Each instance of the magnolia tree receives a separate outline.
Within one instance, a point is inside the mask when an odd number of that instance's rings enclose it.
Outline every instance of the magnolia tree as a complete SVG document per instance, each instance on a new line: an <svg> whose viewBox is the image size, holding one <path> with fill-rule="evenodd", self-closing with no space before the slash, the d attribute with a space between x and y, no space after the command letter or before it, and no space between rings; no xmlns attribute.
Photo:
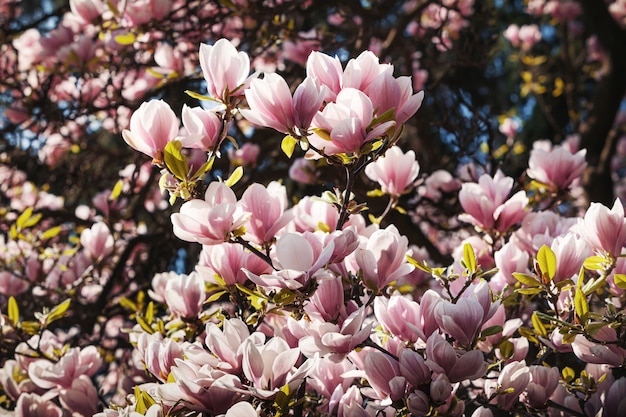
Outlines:
<svg viewBox="0 0 626 417"><path fill-rule="evenodd" d="M209 2L76 0L49 16L29 16L18 2L1 4L3 31L0 91L4 100L1 182L0 311L0 407L15 416L457 416L620 416L626 413L625 216L621 200L626 152L625 120L619 108L625 92L626 2L533 1L523 4L475 4L471 1L415 2L359 2L330 7L324 2ZM507 92L506 98L487 87L493 84Z"/></svg>

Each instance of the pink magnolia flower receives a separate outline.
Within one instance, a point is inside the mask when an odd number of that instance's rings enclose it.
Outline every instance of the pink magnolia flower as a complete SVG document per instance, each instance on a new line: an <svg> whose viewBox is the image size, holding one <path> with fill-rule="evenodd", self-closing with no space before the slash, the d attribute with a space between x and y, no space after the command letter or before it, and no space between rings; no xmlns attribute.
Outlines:
<svg viewBox="0 0 626 417"><path fill-rule="evenodd" d="M266 343L256 344L253 339L249 338L244 341L242 348L243 353L242 364L243 373L252 385L250 388L255 395L264 398L269 398L275 394L281 387L290 381L293 370L300 357L300 350L297 348L290 348L286 341L277 337L273 337Z"/></svg>
<svg viewBox="0 0 626 417"><path fill-rule="evenodd" d="M238 52L234 45L226 39L222 38L217 41L212 45L205 44L201 44L199 53L200 63L204 77L207 83L207 89L210 95L216 99L228 104L228 97L243 95L243 90L247 81L250 70L250 60L248 55L244 52Z"/></svg>
<svg viewBox="0 0 626 417"><path fill-rule="evenodd" d="M411 150L404 154L398 146L393 146L387 150L385 154L372 163L366 166L365 173L371 180L379 183L383 192L394 197L398 197L411 189L420 169L419 164L415 159L415 153Z"/></svg>
<svg viewBox="0 0 626 417"><path fill-rule="evenodd" d="M622 415L626 412L626 378L623 377L616 380L609 388L604 399L603 410L602 416L606 417Z"/></svg>
<svg viewBox="0 0 626 417"><path fill-rule="evenodd" d="M523 51L528 51L538 42L542 39L542 34L539 28L535 23L530 25L522 25L519 29L518 37L519 37L520 46Z"/></svg>
<svg viewBox="0 0 626 417"><path fill-rule="evenodd" d="M380 290L388 284L408 274L413 271L414 267L406 261L406 255L408 248L408 240L405 236L401 236L395 226L391 225L384 229L380 229L374 232L367 241L365 247L356 251L356 261L363 274L363 280L366 286L374 290Z"/></svg>
<svg viewBox="0 0 626 417"><path fill-rule="evenodd" d="M310 300L304 307L305 312L309 315L321 320L331 322L337 319L344 305L344 294L343 285L341 277L332 277L334 278L319 280L318 286Z"/></svg>
<svg viewBox="0 0 626 417"><path fill-rule="evenodd" d="M404 395L406 388L406 379L401 375L400 368L398 361L383 353L376 350L369 350L365 356L363 366L363 370L372 390L364 388L364 395L375 399L384 400L388 398L393 401L401 399Z"/></svg>
<svg viewBox="0 0 626 417"><path fill-rule="evenodd" d="M526 214L525 210L528 204L528 199L524 191L519 191L511 197L507 198L513 186L513 179L505 176L499 169L494 177L484 174L479 178L478 183L464 183L459 194L459 200L466 213L460 215L459 219L469 222L485 230L496 230L500 232L504 232L524 218Z"/></svg>
<svg viewBox="0 0 626 417"><path fill-rule="evenodd" d="M500 408L507 410L511 409L515 404L530 382L531 376L530 370L526 365L525 361L513 361L504 366L498 378L497 383L491 380L485 388L486 394L491 395L494 391L499 393L494 400ZM503 393L508 389L512 389L511 393Z"/></svg>
<svg viewBox="0 0 626 417"><path fill-rule="evenodd" d="M142 104L131 116L130 126L130 130L123 130L122 135L127 144L136 150L150 156L157 161L162 161L162 153L167 143L175 139L179 132L179 123L178 119L168 104L161 100L151 100Z"/></svg>
<svg viewBox="0 0 626 417"><path fill-rule="evenodd" d="M477 350L472 350L465 352L457 352L442 336L437 333L433 333L428 339L426 347L426 364L434 373L445 374L452 383L459 382L466 379L476 379L485 375L488 365L484 360L483 353Z"/></svg>
<svg viewBox="0 0 626 417"><path fill-rule="evenodd" d="M166 405L183 404L192 410L205 412L214 415L224 413L234 404L247 398L242 392L242 385L240 379L236 376L223 371L214 369L208 365L198 365L187 360L175 359L176 366L170 368L175 382L157 385L157 395Z"/></svg>
<svg viewBox="0 0 626 417"><path fill-rule="evenodd" d="M392 295L389 299L382 297L376 297L374 300L374 314L384 330L388 332L404 341L416 342L419 336L415 329L419 329L420 308L419 304L400 295Z"/></svg>
<svg viewBox="0 0 626 417"><path fill-rule="evenodd" d="M195 268L203 277L208 282L216 282L215 274L227 285L243 284L247 281L247 277L244 271L244 269L249 271L254 274L259 275L271 272L271 266L262 259L248 251L240 245L235 245L228 243L207 246L206 244L202 250L199 263Z"/></svg>
<svg viewBox="0 0 626 417"><path fill-rule="evenodd" d="M313 162L304 158L297 158L293 160L293 161L289 169L289 178L297 182L304 184L314 184L317 182L317 178L315 170L315 166Z"/></svg>
<svg viewBox="0 0 626 417"><path fill-rule="evenodd" d="M292 318L288 319L287 325L292 335L298 339L298 345L303 354L309 357L314 357L316 353L323 357L327 357L331 360L336 361L341 361L351 352L365 340L368 338L371 332L372 324L364 324L365 316L364 308L360 308L351 313L340 325L329 322L324 322L316 319L308 320L302 319L298 321Z"/></svg>
<svg viewBox="0 0 626 417"><path fill-rule="evenodd" d="M276 290L284 288L295 289L302 288L330 259L334 250L334 245L332 241L327 245L323 247L320 237L308 232L302 234L287 233L280 237L276 243L275 252L276 263L281 269L275 272L258 276L250 271L244 271L250 280L268 290Z"/></svg>
<svg viewBox="0 0 626 417"><path fill-rule="evenodd" d="M363 92L353 88L344 88L338 94L335 102L327 104L322 111L317 113L313 119L312 126L328 133L328 137L315 133L308 137L310 143L327 155L333 155L342 153L351 154L359 154L362 145L385 134L388 129L395 125L395 121L389 121L370 126L374 116L374 107L368 96ZM314 151L308 151L307 158L320 158Z"/></svg>
<svg viewBox="0 0 626 417"><path fill-rule="evenodd" d="M531 379L525 390L524 397L524 401L534 408L541 409L546 407L546 403L558 386L560 377L559 369L556 367L549 368L541 365L534 365L529 367Z"/></svg>
<svg viewBox="0 0 626 417"><path fill-rule="evenodd" d="M435 318L441 330L455 339L461 345L466 346L473 342L478 335L479 330L482 326L484 318L484 311L481 305L477 301L467 298L460 298L456 304L446 301L439 303L435 311Z"/></svg>
<svg viewBox="0 0 626 417"><path fill-rule="evenodd" d="M243 343L250 337L250 333L246 324L239 319L235 318L224 321L221 329L214 323L207 323L206 328L206 335L205 342L211 353L217 357L219 362L214 365L215 368L223 370L230 373L236 374L241 370L243 353ZM260 337L262 335L256 334Z"/></svg>
<svg viewBox="0 0 626 417"><path fill-rule="evenodd" d="M102 222L96 222L91 228L83 230L80 237L81 244L90 258L94 260L102 260L113 251L114 243L114 239L107 225Z"/></svg>
<svg viewBox="0 0 626 417"><path fill-rule="evenodd" d="M182 110L182 116L183 126L188 133L181 140L184 147L198 148L207 151L213 151L216 146L221 133L223 121L213 111L204 109L200 107L189 108L185 103Z"/></svg>
<svg viewBox="0 0 626 417"><path fill-rule="evenodd" d="M212 182L207 189L204 200L196 199L185 202L181 207L179 213L172 214L171 219L175 235L184 241L197 242L206 245L218 244L229 240L231 233L245 224L248 216L239 206L234 192L226 185L220 182Z"/></svg>
<svg viewBox="0 0 626 417"><path fill-rule="evenodd" d="M586 150L581 150L573 154L566 148L562 146L555 146L552 150L548 151L539 148L531 150L531 155L528 163L529 167L527 171L528 176L533 179L546 186L550 190L554 192L561 190L567 190L572 184L576 180L581 176L587 165L585 158L586 154Z"/></svg>
<svg viewBox="0 0 626 417"><path fill-rule="evenodd" d="M374 106L377 115L381 115L390 109L394 109L394 118L398 125L405 122L414 115L421 106L424 96L423 90L413 95L413 90L411 78L406 76L395 78L390 71L385 71L375 78L369 86L366 91Z"/></svg>
<svg viewBox="0 0 626 417"><path fill-rule="evenodd" d="M607 253L613 257L617 257L621 254L623 246L626 241L626 219L624 215L624 209L620 200L616 199L615 203L611 209L599 203L592 203L585 215L583 219L578 219L577 229L580 234L589 244L595 250Z"/></svg>
<svg viewBox="0 0 626 417"><path fill-rule="evenodd" d="M257 160L261 150L259 145L251 143L245 143L238 149L229 149L228 156L232 165L237 166L244 166L242 167L254 166L257 164Z"/></svg>
<svg viewBox="0 0 626 417"><path fill-rule="evenodd" d="M592 251L585 240L576 236L574 233L568 233L567 235L558 237L552 242L551 249L555 253L557 261L556 273L553 279L555 283L571 278L579 273L582 266L586 258L592 255Z"/></svg>
<svg viewBox="0 0 626 417"><path fill-rule="evenodd" d="M310 126L312 119L321 107L325 94L325 89L320 87L317 79L307 78L296 88L293 97L286 82L280 75L274 73L265 75L263 79L255 79L251 81L249 88L244 91L250 109L242 109L241 114L250 121L258 125L272 128L286 134L305 135Z"/></svg>
<svg viewBox="0 0 626 417"><path fill-rule="evenodd" d="M337 56L333 58L321 52L313 51L309 56L306 64L307 76L310 77L317 78L321 84L327 87L326 93L327 95L327 100L334 100L342 87L342 83L343 71L341 62Z"/></svg>
<svg viewBox="0 0 626 417"><path fill-rule="evenodd" d="M159 337L160 333L156 333L152 335L143 333L138 336L137 344L139 353L143 353L143 360L146 366L146 369L162 382L166 383L171 370L171 367L175 365L175 358L182 359L184 354L182 347L174 340L169 338L163 339Z"/></svg>
<svg viewBox="0 0 626 417"><path fill-rule="evenodd" d="M19 397L15 409L15 417L61 417L64 415L63 410L56 405L51 401L47 400L36 394L31 394L25 393Z"/></svg>
<svg viewBox="0 0 626 417"><path fill-rule="evenodd" d="M341 83L343 89L348 88L354 88L366 92L371 85L378 76L384 73L392 73L393 67L389 64L381 64L378 57L372 51L366 50L361 53L358 57L349 60L343 73ZM408 87L405 83L404 87Z"/></svg>
<svg viewBox="0 0 626 417"><path fill-rule="evenodd" d="M428 367L422 355L411 349L406 348L400 352L399 359L400 372L414 388L421 386L431 381L432 373Z"/></svg>
<svg viewBox="0 0 626 417"><path fill-rule="evenodd" d="M613 367L619 367L623 365L626 355L626 351L614 344L602 344L592 342L582 335L577 335L571 345L575 355L584 362L598 364L607 364ZM611 341L618 340L614 329L607 327L602 327L594 336L597 340L604 341Z"/></svg>
<svg viewBox="0 0 626 417"><path fill-rule="evenodd" d="M102 364L102 360L98 352L96 347L92 345L81 350L80 348L70 348L58 362L53 363L46 359L39 359L30 363L28 367L28 375L33 382L38 386L45 389L58 388L71 388L73 381L81 375L93 376L99 369Z"/></svg>
<svg viewBox="0 0 626 417"><path fill-rule="evenodd" d="M28 282L11 272L7 271L0 271L0 293L1 293L7 296L15 296L20 294L28 290L30 286Z"/></svg>
<svg viewBox="0 0 626 417"><path fill-rule="evenodd" d="M73 415L88 416L93 416L98 410L98 404L99 400L96 388L90 378L84 374L77 377L79 378L73 380L70 388L65 388L60 391L59 396L60 403L64 408L73 412Z"/></svg>
<svg viewBox="0 0 626 417"><path fill-rule="evenodd" d="M277 182L272 182L266 187L258 183L254 183L249 186L241 197L240 203L243 210L250 213L250 217L246 225L246 238L255 243L262 244L266 244L275 239L279 231L285 227L290 221L293 215L292 211L285 211L288 203L287 200L286 188Z"/></svg>
<svg viewBox="0 0 626 417"><path fill-rule="evenodd" d="M100 17L104 9L104 3L100 1L96 0L70 0L69 4L71 12L75 15L79 17L84 23L88 23L92 22L96 18Z"/></svg>
<svg viewBox="0 0 626 417"><path fill-rule="evenodd" d="M169 309L175 316L189 319L196 318L202 310L203 304L206 299L205 284L201 276L195 271L188 275L183 274L175 278L168 281L166 286L165 299L167 305Z"/></svg>

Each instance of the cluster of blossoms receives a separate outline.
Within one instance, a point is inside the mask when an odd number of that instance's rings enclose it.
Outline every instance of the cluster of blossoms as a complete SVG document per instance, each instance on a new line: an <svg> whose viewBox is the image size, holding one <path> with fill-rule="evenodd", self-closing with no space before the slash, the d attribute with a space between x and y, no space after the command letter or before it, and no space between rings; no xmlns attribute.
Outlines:
<svg viewBox="0 0 626 417"><path fill-rule="evenodd" d="M208 92L221 105L212 109L183 107L182 126L165 101L147 101L133 115L123 139L162 169L162 189L185 201L171 220L176 237L203 245L199 261L189 275L171 272L154 275L149 303L124 299L123 304L135 311L136 325L126 331L134 350L128 364L134 369L120 382L97 373L105 361L95 347L63 348L66 338L46 330L15 347L20 355L2 365L0 383L21 417L38 409L39 415L62 416L64 408L81 417L98 412L96 382L116 405L97 414L101 417L128 415L195 415L258 416L282 414L356 416L403 415L491 416L496 409L563 415L615 415L623 406L626 382L610 371L623 365L626 354L620 310L626 284L626 266L620 258L626 238L626 218L619 200L611 209L594 203L581 219L565 217L552 210L550 200L570 193L585 166L584 153L565 146L538 146L532 151L527 175L535 181L528 189L513 192L515 180L498 171L461 184L458 198L465 212L458 220L474 224L477 234L462 242L450 268L433 268L393 225L379 226L385 216L365 218L350 189L361 170L390 198L390 208L396 207L399 197L417 186L419 167L412 151L403 153L397 145L402 124L420 108L424 93L414 93L409 78L393 76L393 68L367 51L343 66L338 59L314 52L307 63L307 76L291 95L288 85L278 74L249 75L250 60L227 40L201 46L200 55ZM226 180L204 181L225 139L228 125L241 117L284 134L282 149L290 157L300 146L308 159L343 165L347 189L290 203L285 185L251 183L239 198L231 188L242 175L236 171ZM98 222L80 234L81 252L95 262L119 251L107 226ZM61 304L39 321L42 327L62 317L68 305ZM10 307L2 331L25 325ZM586 366L578 371L556 360L571 354ZM600 301L612 312L603 316L591 307ZM415 286L417 273L431 276L424 286ZM438 188L430 184L423 193L433 197Z"/></svg>
<svg viewBox="0 0 626 417"><path fill-rule="evenodd" d="M404 127L423 105L422 79L394 75L394 67L369 50L346 62L318 51L314 33L308 42L284 42L282 51L307 69L302 80L292 85L275 71L282 63L252 58L225 38L198 48L187 38L174 47L162 41L164 34L140 35L134 30L173 15L175 23L186 27L183 2L163 0L125 3L75 0L61 26L44 38L31 31L14 42L14 48L29 50L15 65L100 71L105 48L133 44L141 53L154 49L153 61L139 52L144 69L52 84L53 98L109 107L114 90L130 101L140 99L153 87L197 70L187 57L197 60L208 95L187 92L206 106L172 108L165 100L145 101L135 112L117 107L116 122L105 118L105 127L125 118L122 140L152 161L125 166L116 185L92 198L93 209L81 204L66 224L52 227L38 212L62 207L63 201L29 183L21 172L0 169L0 192L12 201L6 219L15 223L0 236L0 409L10 409L15 416L67 417L266 416L456 416L491 417L498 415L620 416L626 408L626 318L623 311L626 300L626 218L619 198L610 208L594 202L586 211L575 204L587 152L570 139L554 146L545 140L535 142L524 174L528 181L518 182L498 168L471 166L457 177L443 170L421 175L415 151L403 151ZM147 214L165 209L164 191L175 210L166 226L180 240L196 244L198 257L186 266L149 276L150 289L140 288L135 279L142 277L134 262L147 257L141 246L152 238L150 229L134 218L133 196L138 195ZM452 260L438 266L423 248L412 245L390 215L393 209L403 214L407 194L431 203L450 197L461 209L447 220L461 232L439 246ZM262 151L253 143L236 144L230 134L235 126L251 131L269 128L281 133L280 150L291 160L290 179L260 183L245 175ZM440 51L450 47L473 13L474 1L442 1L420 10L422 22L409 27L408 36L421 37L428 29L440 32L433 41ZM340 167L342 187L297 199L290 195L295 183L314 184L325 166ZM582 12L575 1L529 1L528 11L568 22ZM39 156L52 166L71 147L64 138L83 134L76 122L49 137ZM542 39L539 26L511 26L504 36L525 55ZM235 17L215 29L236 41L245 22ZM372 188L367 197L386 196L389 204L380 212L368 207L360 183ZM506 118L499 129L511 144L520 126L514 118ZM219 14L218 5L196 8L198 16ZM41 80L30 72L31 92L35 100ZM232 165L229 172L213 170L226 155ZM7 116L20 123L25 113L16 107ZM609 9L617 20L622 2L617 1ZM409 13L423 5L413 1L404 4ZM153 175L160 175L160 190L150 186ZM428 231L425 221L414 226Z"/></svg>

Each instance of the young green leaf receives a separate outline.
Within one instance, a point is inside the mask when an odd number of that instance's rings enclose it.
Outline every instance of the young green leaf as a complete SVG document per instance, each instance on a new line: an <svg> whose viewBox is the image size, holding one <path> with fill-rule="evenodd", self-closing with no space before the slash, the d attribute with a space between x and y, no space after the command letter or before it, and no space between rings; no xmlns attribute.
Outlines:
<svg viewBox="0 0 626 417"><path fill-rule="evenodd" d="M181 153L182 144L176 140L167 143L163 152L164 154L164 162L167 167L174 176L180 180L186 180L189 168L188 167L187 158Z"/></svg>
<svg viewBox="0 0 626 417"><path fill-rule="evenodd" d="M281 143L281 149L285 155L289 158L291 158L294 152L296 144L298 143L297 139L290 135L286 135L283 139Z"/></svg>
<svg viewBox="0 0 626 417"><path fill-rule="evenodd" d="M553 279L556 273L556 269L557 261L556 256L552 250L547 245L543 245L539 250L537 256L537 261L543 275L548 277L550 281Z"/></svg>
<svg viewBox="0 0 626 417"><path fill-rule="evenodd" d="M467 269L469 274L472 275L477 272L477 264L475 254L473 247L469 243L465 243L463 249L463 260L464 264Z"/></svg>
<svg viewBox="0 0 626 417"><path fill-rule="evenodd" d="M225 186L231 187L237 183L243 176L243 168L239 165L233 172L230 176L225 182Z"/></svg>
<svg viewBox="0 0 626 417"><path fill-rule="evenodd" d="M11 296L8 301L8 316L9 320L13 323L14 326L17 326L19 322L20 313L19 311L19 307L16 300L13 296Z"/></svg>

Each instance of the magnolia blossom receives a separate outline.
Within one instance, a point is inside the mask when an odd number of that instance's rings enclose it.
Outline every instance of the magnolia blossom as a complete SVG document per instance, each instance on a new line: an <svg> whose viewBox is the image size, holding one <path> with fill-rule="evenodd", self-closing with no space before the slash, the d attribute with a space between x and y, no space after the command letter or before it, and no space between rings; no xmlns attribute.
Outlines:
<svg viewBox="0 0 626 417"><path fill-rule="evenodd" d="M250 121L258 125L269 127L286 134L304 135L309 128L313 118L321 106L325 95L325 88L320 86L317 79L307 78L296 88L293 97L285 80L279 74L266 74L263 79L255 79L251 81L249 88L244 91L250 109L242 109L240 113Z"/></svg>
<svg viewBox="0 0 626 417"><path fill-rule="evenodd" d="M415 153L411 150L404 154L398 146L394 146L386 151L385 155L379 158L374 162L366 166L365 173L371 180L379 183L383 192L394 197L398 197L409 190L417 177L420 168L418 163L415 159Z"/></svg>
<svg viewBox="0 0 626 417"><path fill-rule="evenodd" d="M229 240L231 233L241 227L246 222L248 215L243 212L237 203L237 199L233 191L222 182L212 182L206 191L204 200L194 199L186 202L182 205L179 213L172 214L171 218L174 232L180 239L192 242L198 242L205 245L218 244Z"/></svg>
<svg viewBox="0 0 626 417"><path fill-rule="evenodd" d="M210 95L228 105L228 97L243 95L243 91L250 71L250 60L248 55L244 52L238 52L234 45L226 39L220 39L212 45L201 44L199 53L200 63L204 77L207 83L207 89Z"/></svg>
<svg viewBox="0 0 626 417"><path fill-rule="evenodd" d="M382 289L386 285L410 273L415 268L406 261L406 255L408 248L408 240L405 236L401 236L395 226L391 225L386 228L375 231L369 238L364 248L356 250L356 261L363 273L363 280L365 285L370 288L376 290Z"/></svg>
<svg viewBox="0 0 626 417"><path fill-rule="evenodd" d="M181 275L177 278L171 279L167 282L165 296L165 300L170 311L176 316L189 319L197 317L202 310L203 304L206 298L205 287L204 281L198 273L193 272L188 275Z"/></svg>
<svg viewBox="0 0 626 417"><path fill-rule="evenodd" d="M83 230L80 237L81 244L88 255L94 260L106 258L113 250L114 240L107 225L103 222L99 222L94 224L91 228Z"/></svg>
<svg viewBox="0 0 626 417"><path fill-rule="evenodd" d="M161 100L151 100L142 104L133 114L130 121L130 130L123 130L122 135L127 144L134 148L134 149L147 155L158 161L162 161L162 153L167 143L175 139L179 132L179 123L178 119L168 104Z"/></svg>
<svg viewBox="0 0 626 417"><path fill-rule="evenodd" d="M272 182L266 187L260 184L255 183L250 185L246 190L243 195L240 202L243 210L250 213L250 217L246 225L246 236L250 241L261 244L271 242L277 235L280 230L285 227L292 217L293 213L290 211L284 211L287 207L287 196L285 187L277 182Z"/></svg>
<svg viewBox="0 0 626 417"><path fill-rule="evenodd" d="M187 132L187 135L181 139L183 146L202 149L206 151L214 150L222 130L222 120L213 111L204 109L200 107L189 108L185 103L182 110L182 116L183 126Z"/></svg>
<svg viewBox="0 0 626 417"><path fill-rule="evenodd" d="M322 111L317 113L312 122L313 128L318 129L313 135L309 136L309 142L326 155L331 155L343 153L350 154L359 154L363 145L385 134L388 129L395 125L395 121L389 121L370 126L374 117L374 107L369 97L363 92L353 88L343 88L337 96L336 102L327 104ZM306 155L311 158L318 158L322 155L310 151Z"/></svg>
<svg viewBox="0 0 626 417"><path fill-rule="evenodd" d="M583 219L578 219L577 229L580 234L589 244L594 249L608 254L613 257L617 257L621 254L623 246L626 241L626 219L624 215L624 209L620 200L616 199L612 209L609 208L599 203L592 203L585 215Z"/></svg>
<svg viewBox="0 0 626 417"><path fill-rule="evenodd" d="M552 150L548 151L538 148L532 150L528 164L529 166L527 173L529 177L548 187L552 191L565 190L569 188L576 179L578 179L585 169L587 165L585 160L586 150L581 150L573 154L566 148L562 146L556 146Z"/></svg>
<svg viewBox="0 0 626 417"><path fill-rule="evenodd" d="M494 177L484 174L479 178L478 183L464 183L458 196L459 200L466 213L459 216L460 219L471 223L483 229L488 230L494 229L500 232L504 232L524 218L526 214L525 210L528 203L528 199L524 191L519 191L511 197L507 198L513 186L513 178L506 177L499 169Z"/></svg>

